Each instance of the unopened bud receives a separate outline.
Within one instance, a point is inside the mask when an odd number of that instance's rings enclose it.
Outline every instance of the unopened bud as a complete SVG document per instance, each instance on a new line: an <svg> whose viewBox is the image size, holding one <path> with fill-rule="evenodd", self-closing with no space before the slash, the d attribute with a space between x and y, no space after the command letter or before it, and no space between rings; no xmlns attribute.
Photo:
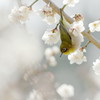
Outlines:
<svg viewBox="0 0 100 100"><path fill-rule="evenodd" d="M81 21L85 20L84 19L82 15L80 14L75 14L75 16L73 17L76 22Z"/></svg>

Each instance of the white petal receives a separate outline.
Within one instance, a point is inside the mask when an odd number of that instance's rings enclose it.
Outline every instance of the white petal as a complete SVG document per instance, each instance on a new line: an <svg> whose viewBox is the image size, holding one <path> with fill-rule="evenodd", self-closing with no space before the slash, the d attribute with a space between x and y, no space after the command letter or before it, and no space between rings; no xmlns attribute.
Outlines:
<svg viewBox="0 0 100 100"><path fill-rule="evenodd" d="M87 60L85 56L84 56L82 51L80 50L76 50L75 52L70 54L69 56L68 54L68 59L69 59L71 64L76 63L77 64L81 64L82 62L86 62Z"/></svg>
<svg viewBox="0 0 100 100"><path fill-rule="evenodd" d="M57 43L60 39L60 34L58 30L53 33L52 30L47 30L44 34L42 38L42 40L46 43L44 44L52 45Z"/></svg>
<svg viewBox="0 0 100 100"><path fill-rule="evenodd" d="M74 87L70 85L64 84L63 84L57 89L57 93L63 98L68 98L74 96Z"/></svg>

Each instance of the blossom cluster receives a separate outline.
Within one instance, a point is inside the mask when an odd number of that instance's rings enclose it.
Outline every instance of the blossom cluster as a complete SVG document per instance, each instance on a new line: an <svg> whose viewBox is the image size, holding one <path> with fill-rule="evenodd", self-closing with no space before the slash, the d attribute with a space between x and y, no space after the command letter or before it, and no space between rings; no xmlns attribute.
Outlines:
<svg viewBox="0 0 100 100"><path fill-rule="evenodd" d="M52 45L57 43L60 39L60 34L58 29L52 29L54 30L50 29L47 29L49 30L45 31L44 35L42 36L42 40L46 43L44 44Z"/></svg>
<svg viewBox="0 0 100 100"><path fill-rule="evenodd" d="M83 21L79 21L77 22L73 22L73 24L71 26L70 30L74 36L79 36L77 35L82 33L80 32L83 32L85 29Z"/></svg>
<svg viewBox="0 0 100 100"><path fill-rule="evenodd" d="M55 23L56 23L57 19L56 21L55 13L56 14L52 8L51 9L50 4L47 5L43 7L43 8L38 11L37 12L38 16L39 14L43 20L44 21L48 23L49 25Z"/></svg>
<svg viewBox="0 0 100 100"><path fill-rule="evenodd" d="M31 14L32 9L30 7L24 6L19 7L21 8L14 7L11 12L12 13L8 15L10 16L8 16L10 21L14 22L18 22L23 23L28 19L30 12Z"/></svg>
<svg viewBox="0 0 100 100"><path fill-rule="evenodd" d="M83 53L87 51L85 49L83 50L79 49L77 50L73 53L72 52L69 56L68 54L68 59L69 59L71 64L76 63L77 64L81 64L82 62L86 62L87 60L86 55L85 57Z"/></svg>
<svg viewBox="0 0 100 100"><path fill-rule="evenodd" d="M65 84L63 84L57 88L56 91L57 92L59 96L61 96L62 99L60 100L64 100L69 99L69 98L74 96L74 87L71 85ZM33 89L29 96L30 97L26 100L44 100L44 97L42 93L34 89L34 91Z"/></svg>

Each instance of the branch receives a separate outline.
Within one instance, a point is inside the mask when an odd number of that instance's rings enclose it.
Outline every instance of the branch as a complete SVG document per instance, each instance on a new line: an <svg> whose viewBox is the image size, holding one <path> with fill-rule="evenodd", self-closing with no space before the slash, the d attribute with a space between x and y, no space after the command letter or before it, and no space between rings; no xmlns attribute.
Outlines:
<svg viewBox="0 0 100 100"><path fill-rule="evenodd" d="M92 34L88 34L90 33L84 31L83 33L82 31L83 36L85 37L93 44L98 48L100 49L100 42L96 39L95 38ZM51 0L43 0L44 2L48 4L49 2L50 4L50 5L54 10L54 11L60 15L60 8L55 5ZM63 13L62 13L67 22L71 23L70 24L74 22L74 20L63 11Z"/></svg>

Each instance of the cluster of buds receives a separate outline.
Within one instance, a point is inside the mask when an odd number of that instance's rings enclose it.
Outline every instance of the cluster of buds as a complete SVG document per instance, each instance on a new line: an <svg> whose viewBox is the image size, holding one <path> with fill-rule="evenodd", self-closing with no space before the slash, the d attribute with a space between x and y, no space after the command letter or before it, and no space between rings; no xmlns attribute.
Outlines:
<svg viewBox="0 0 100 100"><path fill-rule="evenodd" d="M74 18L73 16L75 22L83 21L84 19L84 17L80 14L75 14Z"/></svg>

